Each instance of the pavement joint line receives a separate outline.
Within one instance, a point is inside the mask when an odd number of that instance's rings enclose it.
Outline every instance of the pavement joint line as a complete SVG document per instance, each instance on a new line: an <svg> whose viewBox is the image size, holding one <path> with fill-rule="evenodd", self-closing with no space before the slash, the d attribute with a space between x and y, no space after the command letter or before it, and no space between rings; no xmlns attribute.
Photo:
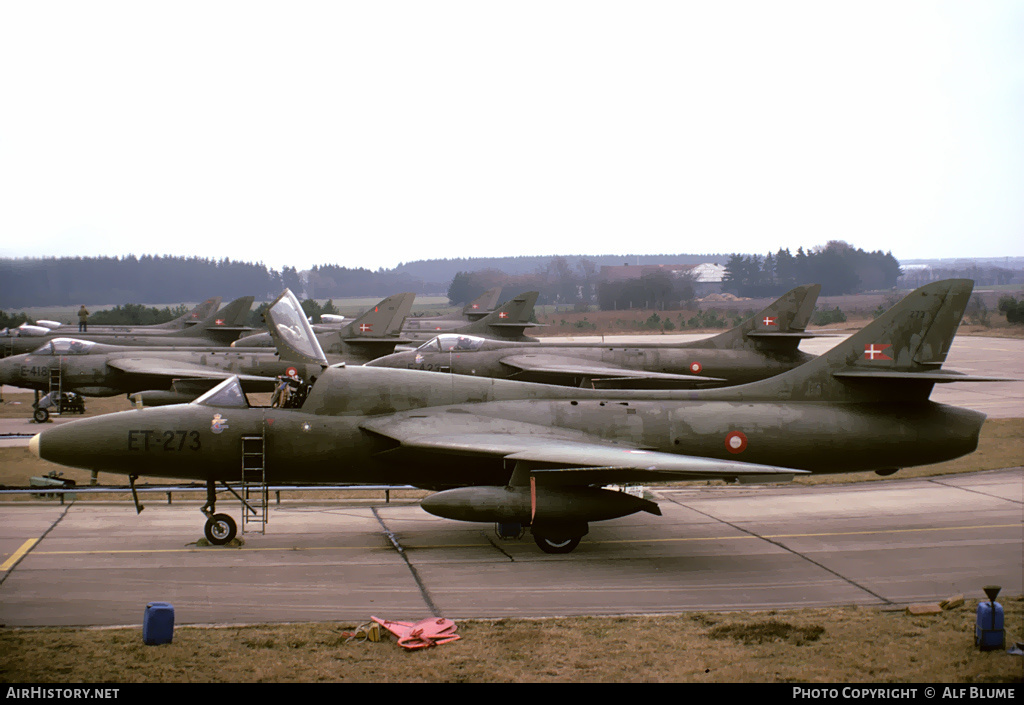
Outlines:
<svg viewBox="0 0 1024 705"><path fill-rule="evenodd" d="M3 570L0 570L3 574L0 578L0 586L12 573L14 568L36 546L56 527L67 514L74 505L74 500L65 506L64 510L56 520L37 538L27 540L17 552L3 564Z"/></svg>
<svg viewBox="0 0 1024 705"><path fill-rule="evenodd" d="M810 563L842 580L888 605L893 604L892 601L834 570L820 562L775 540L771 537L759 535L730 522L720 519L700 510L670 499L670 500L679 505L703 515L713 520L718 521L737 530L761 539ZM858 534L870 532L850 532Z"/></svg>
<svg viewBox="0 0 1024 705"><path fill-rule="evenodd" d="M395 548L406 564L411 573L424 601L434 617L442 618L443 616L433 601L427 588L415 567L409 559L407 554L395 535L388 529L384 521L376 507L372 507L372 512L389 540Z"/></svg>

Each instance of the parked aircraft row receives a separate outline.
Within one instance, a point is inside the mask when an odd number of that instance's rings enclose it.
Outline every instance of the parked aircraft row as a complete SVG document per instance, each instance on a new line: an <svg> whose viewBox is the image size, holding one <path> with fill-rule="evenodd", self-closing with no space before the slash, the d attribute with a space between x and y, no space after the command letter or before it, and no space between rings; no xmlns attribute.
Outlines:
<svg viewBox="0 0 1024 705"><path fill-rule="evenodd" d="M526 292L470 322L462 321L457 333L437 334L411 352L393 353L397 344L409 342L402 324L408 317L415 296L409 292L388 297L352 322L310 327L328 364L368 364L591 387L705 387L746 382L777 374L811 359L797 349L800 339L814 335L804 332L821 286L798 286L738 327L709 339L684 346L659 344L623 345L601 343L555 344L537 342L522 335L531 318L538 292ZM283 375L308 381L318 376L320 360L309 354L293 363L281 361L268 333L239 338L228 347L169 347L165 336L134 336L132 346L110 344L108 336L50 337L33 352L0 360L0 383L47 392L58 391L98 397L125 394L146 406L188 402L228 377L236 375L247 392L272 391ZM476 303L484 307L494 298L495 289ZM284 328L279 333L298 339L300 332ZM37 411L37 420L45 420L46 408ZM204 325L192 329L202 336Z"/></svg>
<svg viewBox="0 0 1024 705"><path fill-rule="evenodd" d="M238 529L231 515L216 512L217 485L338 482L407 484L437 491L422 502L424 510L449 519L494 523L502 537L520 536L527 527L541 550L554 553L572 552L593 523L642 511L661 514L655 501L603 488L609 484L716 479L731 481L790 478L796 474L872 471L887 475L901 468L953 459L974 451L985 415L929 401L934 383L989 380L941 369L973 288L971 280L948 280L922 286L870 324L824 354L755 382L707 389L600 389L508 380L424 370L331 364L292 293L285 291L265 314L282 362L308 366L319 374L296 408L252 407L244 391L245 377L234 374L191 403L117 413L68 423L39 433L29 446L42 459L78 468L127 474L133 487L138 475L203 481L207 484L206 535L214 543L226 543ZM700 351L734 352L765 344L774 355L785 340L800 340L808 300L816 286L783 296L761 320ZM243 520L260 508L243 499Z"/></svg>

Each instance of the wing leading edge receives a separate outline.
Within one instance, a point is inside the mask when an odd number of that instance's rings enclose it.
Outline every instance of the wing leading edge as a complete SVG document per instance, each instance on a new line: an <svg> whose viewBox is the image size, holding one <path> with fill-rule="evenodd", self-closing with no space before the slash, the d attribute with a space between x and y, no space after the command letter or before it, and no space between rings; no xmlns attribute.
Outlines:
<svg viewBox="0 0 1024 705"><path fill-rule="evenodd" d="M717 479L735 480L768 477L783 481L806 471L720 459L680 455L635 447L597 443L583 433L519 422L499 421L470 414L419 414L362 423L361 428L399 443L403 449L501 458L517 467L513 484L525 483L524 471L540 485L559 486L581 486L619 483Z"/></svg>

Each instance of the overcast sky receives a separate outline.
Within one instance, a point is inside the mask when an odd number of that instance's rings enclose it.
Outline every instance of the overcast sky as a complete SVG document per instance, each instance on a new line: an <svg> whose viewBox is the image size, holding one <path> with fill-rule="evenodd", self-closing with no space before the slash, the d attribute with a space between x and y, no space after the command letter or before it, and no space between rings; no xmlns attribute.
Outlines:
<svg viewBox="0 0 1024 705"><path fill-rule="evenodd" d="M867 250L891 251L897 258L1024 255L1024 1L785 1L558 2L310 1L91 2L7 2L0 4L0 256L192 255L307 267L317 263L378 268L418 259L480 256L794 251L840 238Z"/></svg>

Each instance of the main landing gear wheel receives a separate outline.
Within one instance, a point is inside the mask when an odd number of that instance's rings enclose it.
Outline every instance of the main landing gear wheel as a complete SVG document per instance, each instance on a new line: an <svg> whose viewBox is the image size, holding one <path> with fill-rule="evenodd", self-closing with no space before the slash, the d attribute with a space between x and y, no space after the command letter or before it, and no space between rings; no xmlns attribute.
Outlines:
<svg viewBox="0 0 1024 705"><path fill-rule="evenodd" d="M224 545L230 542L236 535L237 531L237 527L236 523L230 515L224 514L214 514L207 521L204 529L207 540L214 545Z"/></svg>
<svg viewBox="0 0 1024 705"><path fill-rule="evenodd" d="M559 537L557 538L533 534L534 541L542 551L552 554L564 554L569 553L575 549L580 543L582 536L578 536L566 538Z"/></svg>
<svg viewBox="0 0 1024 705"><path fill-rule="evenodd" d="M49 413L47 409L43 408L39 408L34 411L33 418L38 423L45 423L49 418Z"/></svg>

